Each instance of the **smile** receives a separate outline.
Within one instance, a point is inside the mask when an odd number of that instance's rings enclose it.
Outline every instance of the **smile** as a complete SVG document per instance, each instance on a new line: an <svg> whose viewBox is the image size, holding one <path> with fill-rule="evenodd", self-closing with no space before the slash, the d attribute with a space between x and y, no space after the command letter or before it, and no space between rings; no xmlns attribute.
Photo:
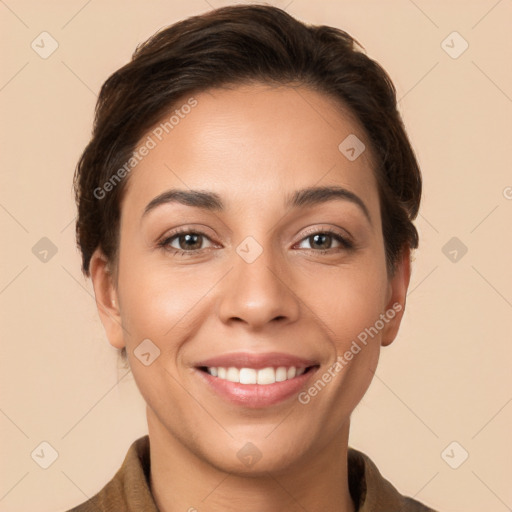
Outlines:
<svg viewBox="0 0 512 512"><path fill-rule="evenodd" d="M272 367L268 367L260 369L251 368L221 367L206 367L201 369L214 377L231 382L247 385L268 385L293 379L300 376L306 372L309 368L291 366L289 367L281 366L276 368Z"/></svg>
<svg viewBox="0 0 512 512"><path fill-rule="evenodd" d="M272 352L264 353L236 352L213 356L194 363L195 374L210 393L224 401L246 408L258 409L272 406L290 400L300 392L320 367L320 360L305 358L292 354Z"/></svg>

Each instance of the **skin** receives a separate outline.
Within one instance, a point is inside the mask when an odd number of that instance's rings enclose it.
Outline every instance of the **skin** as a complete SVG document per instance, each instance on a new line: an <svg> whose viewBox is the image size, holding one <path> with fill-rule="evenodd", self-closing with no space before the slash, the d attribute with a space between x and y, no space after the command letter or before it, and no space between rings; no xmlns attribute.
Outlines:
<svg viewBox="0 0 512 512"><path fill-rule="evenodd" d="M185 511L192 507L201 511L355 511L347 484L347 452L350 415L368 388L377 365L380 348L393 342L402 318L410 275L409 251L404 250L393 276L387 274L378 194L367 137L359 125L330 98L304 87L247 85L195 94L198 104L131 172L121 211L120 242L116 272L109 274L107 258L97 249L91 261L91 273L100 315L111 344L120 350L125 345L135 381L146 402L150 444L152 493L161 512ZM192 365L199 360L231 352L283 352L319 361L320 366L308 387L350 348L352 341L397 302L403 309L307 404L299 403L296 396L267 408L251 409L226 402L201 381ZM214 212L176 203L161 205L144 215L145 208L155 197L171 188L208 190L220 194L226 209ZM313 186L339 186L357 195L366 205L370 220L354 202L341 199L294 209L285 207L285 199L296 190ZM187 246L181 237L174 238L167 250L157 245L177 227L201 230L206 236L198 239L199 254L174 256L172 251ZM349 161L337 147L350 134L355 134L368 148L354 161ZM162 351L150 366L143 365L132 353L148 337ZM247 263L235 250L248 235L254 238L264 251L253 263ZM321 233L330 228L353 241L354 249L346 249L333 237L316 243L308 229ZM243 464L236 454L249 441L261 452L261 459L250 467Z"/></svg>

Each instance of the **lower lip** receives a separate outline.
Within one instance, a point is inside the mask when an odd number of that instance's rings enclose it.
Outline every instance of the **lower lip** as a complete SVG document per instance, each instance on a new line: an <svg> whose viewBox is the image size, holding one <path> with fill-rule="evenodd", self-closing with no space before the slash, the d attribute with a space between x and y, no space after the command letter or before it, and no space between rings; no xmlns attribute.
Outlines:
<svg viewBox="0 0 512 512"><path fill-rule="evenodd" d="M233 383L227 380L215 377L204 371L196 369L200 376L218 395L232 403L249 408L262 408L277 404L299 393L311 376L316 372L317 368L313 367L307 372L299 376L289 380L266 385Z"/></svg>

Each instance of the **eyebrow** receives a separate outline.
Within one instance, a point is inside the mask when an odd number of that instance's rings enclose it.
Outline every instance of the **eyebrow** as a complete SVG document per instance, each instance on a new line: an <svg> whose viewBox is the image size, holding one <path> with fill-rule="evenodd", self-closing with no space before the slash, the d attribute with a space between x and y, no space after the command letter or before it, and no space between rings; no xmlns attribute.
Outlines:
<svg viewBox="0 0 512 512"><path fill-rule="evenodd" d="M311 187L298 190L288 196L285 202L285 206L289 208L301 208L313 206L334 200L339 200L348 201L358 206L370 223L372 222L368 209L362 199L354 193L342 187L330 186L332 187ZM188 206L200 208L208 211L217 212L224 210L224 204L221 198L217 193L213 192L198 190L192 190L170 189L157 196L148 203L143 213L143 217L159 206L165 204L178 203Z"/></svg>

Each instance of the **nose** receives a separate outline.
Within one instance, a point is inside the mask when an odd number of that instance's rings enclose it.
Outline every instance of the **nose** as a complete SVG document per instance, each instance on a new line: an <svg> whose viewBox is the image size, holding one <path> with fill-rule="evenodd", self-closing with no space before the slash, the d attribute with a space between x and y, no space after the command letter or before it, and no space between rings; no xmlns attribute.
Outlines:
<svg viewBox="0 0 512 512"><path fill-rule="evenodd" d="M241 323L255 331L263 329L267 324L285 324L295 322L299 316L300 308L300 300L290 281L291 272L285 268L285 263L275 257L270 249L265 248L255 261L249 262L245 260L235 252L233 259L233 267L222 283L223 289L220 295L219 314L222 322L230 324Z"/></svg>

